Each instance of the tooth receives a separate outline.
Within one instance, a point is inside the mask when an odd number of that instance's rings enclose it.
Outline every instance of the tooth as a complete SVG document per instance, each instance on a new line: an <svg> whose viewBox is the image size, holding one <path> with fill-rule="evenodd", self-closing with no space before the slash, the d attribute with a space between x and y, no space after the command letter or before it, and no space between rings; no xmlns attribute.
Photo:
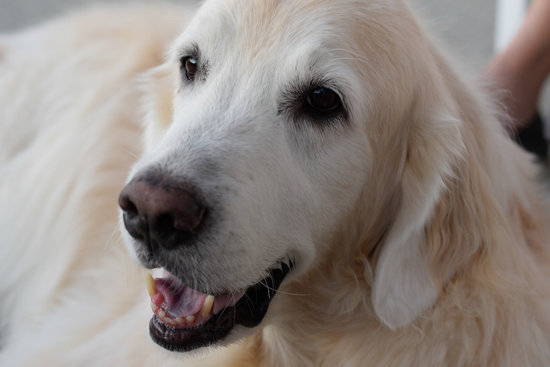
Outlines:
<svg viewBox="0 0 550 367"><path fill-rule="evenodd" d="M177 324L181 324L183 320L183 319L179 317L175 319L175 321Z"/></svg>
<svg viewBox="0 0 550 367"><path fill-rule="evenodd" d="M191 315L192 316L188 316L187 315L186 320L191 323L195 321L195 317Z"/></svg>
<svg viewBox="0 0 550 367"><path fill-rule="evenodd" d="M147 287L147 291L150 297L151 297L155 296L157 292L155 282L151 274L147 274L146 279Z"/></svg>
<svg viewBox="0 0 550 367"><path fill-rule="evenodd" d="M165 311L161 309L158 313L158 315L162 318L166 317L166 315Z"/></svg>
<svg viewBox="0 0 550 367"><path fill-rule="evenodd" d="M167 271L163 268L155 268L151 270L151 273L153 277L158 279L159 278L165 278L167 273Z"/></svg>
<svg viewBox="0 0 550 367"><path fill-rule="evenodd" d="M210 316L213 306L215 298L214 296L210 295L208 295L205 300L203 306L201 310L201 313L203 317L207 317Z"/></svg>

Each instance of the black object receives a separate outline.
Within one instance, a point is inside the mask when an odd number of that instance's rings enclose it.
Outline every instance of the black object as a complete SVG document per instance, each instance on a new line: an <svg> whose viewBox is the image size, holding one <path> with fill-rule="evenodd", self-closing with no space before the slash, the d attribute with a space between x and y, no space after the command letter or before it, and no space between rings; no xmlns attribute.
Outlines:
<svg viewBox="0 0 550 367"><path fill-rule="evenodd" d="M538 111L533 118L529 122L527 126L519 131L516 136L516 140L523 148L537 156L540 160L546 161L548 153L548 143L545 138L544 129L544 123Z"/></svg>

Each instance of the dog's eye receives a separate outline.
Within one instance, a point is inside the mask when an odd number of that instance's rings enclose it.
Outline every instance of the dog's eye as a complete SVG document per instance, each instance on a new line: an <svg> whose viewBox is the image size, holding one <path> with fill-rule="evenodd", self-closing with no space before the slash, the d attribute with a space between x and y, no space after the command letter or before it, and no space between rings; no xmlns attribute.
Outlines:
<svg viewBox="0 0 550 367"><path fill-rule="evenodd" d="M306 98L307 103L310 109L317 114L326 115L334 113L340 111L342 108L342 103L340 98L338 94L334 91L328 88L324 87L317 87L312 89L307 93Z"/></svg>
<svg viewBox="0 0 550 367"><path fill-rule="evenodd" d="M199 68L199 60L195 57L190 56L186 57L183 57L180 61L182 74L184 74L188 81L194 81L198 72Z"/></svg>
<svg viewBox="0 0 550 367"><path fill-rule="evenodd" d="M334 85L334 82L327 80L313 80L306 84L299 83L289 86L284 90L278 103L278 114L285 113L295 121L305 121L321 125L325 125L331 122L346 121L348 116L343 97L334 89L328 87L325 85Z"/></svg>

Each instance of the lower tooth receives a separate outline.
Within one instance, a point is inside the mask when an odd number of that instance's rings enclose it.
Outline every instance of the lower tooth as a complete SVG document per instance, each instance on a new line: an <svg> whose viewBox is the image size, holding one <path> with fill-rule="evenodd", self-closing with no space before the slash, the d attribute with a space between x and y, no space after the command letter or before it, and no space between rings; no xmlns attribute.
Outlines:
<svg viewBox="0 0 550 367"><path fill-rule="evenodd" d="M187 315L186 320L191 323L195 321L195 317L193 316L188 316Z"/></svg>
<svg viewBox="0 0 550 367"><path fill-rule="evenodd" d="M210 295L208 295L205 300L202 308L201 311L202 316L207 317L209 316L212 310L215 298L214 296Z"/></svg>

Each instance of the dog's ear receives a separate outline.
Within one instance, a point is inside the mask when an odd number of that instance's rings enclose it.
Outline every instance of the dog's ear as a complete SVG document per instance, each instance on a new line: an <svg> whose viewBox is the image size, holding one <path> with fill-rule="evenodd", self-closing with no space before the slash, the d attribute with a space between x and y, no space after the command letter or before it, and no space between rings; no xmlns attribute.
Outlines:
<svg viewBox="0 0 550 367"><path fill-rule="evenodd" d="M374 310L380 320L393 330L408 325L435 303L438 297L443 280L433 272L426 253L426 234L432 214L445 188L446 178L452 175L452 166L461 150L457 121L448 119L434 124L425 125L411 134L403 167L400 192L401 199L395 219L380 246L375 267L372 300Z"/></svg>

